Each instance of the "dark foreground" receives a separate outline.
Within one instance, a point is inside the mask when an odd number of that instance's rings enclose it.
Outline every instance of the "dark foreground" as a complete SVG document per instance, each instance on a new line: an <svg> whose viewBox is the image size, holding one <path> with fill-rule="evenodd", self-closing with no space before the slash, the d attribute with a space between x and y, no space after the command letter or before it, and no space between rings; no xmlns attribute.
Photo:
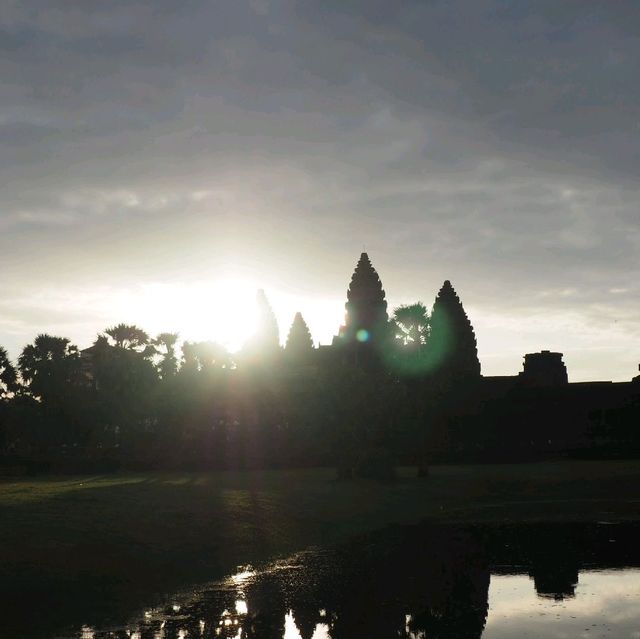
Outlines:
<svg viewBox="0 0 640 639"><path fill-rule="evenodd" d="M228 578L165 598L161 604L141 610L129 620L99 628L86 624L67 631L63 636L79 639L175 639L191 637L306 639L370 638L455 639L589 636L594 637L636 637L640 618L637 599L640 595L640 550L635 549L640 527L633 524L549 524L485 525L426 524L391 528L358 538L333 550L313 549L269 565L258 571L246 566Z"/></svg>
<svg viewBox="0 0 640 639"><path fill-rule="evenodd" d="M66 636L84 626L89 638L94 628L119 627L146 608L156 621L156 614L167 615L162 603L175 599L175 592L193 591L193 586L236 573L238 566L253 565L256 569L308 547L334 548L357 536L394 523L412 524L425 519L439 526L455 524L462 546L441 546L450 536L425 529L413 536L411 556L389 560L399 571L388 577L395 583L419 583L418 574L429 580L447 568L444 564L420 564L424 548L429 549L425 561L463 556L482 537L478 559L489 563L491 573L500 570L491 549L502 544L487 540L483 531L494 530L493 540L521 522L553 524L640 521L640 464L636 462L579 462L514 466L434 467L432 477L420 481L409 468L397 482L336 482L332 470L94 477L8 482L0 486L0 636L41 637ZM294 574L308 573L316 585L326 570L333 570L330 584L353 580L352 572L375 590L382 587L366 576L386 571L363 557L350 564L334 558L316 571L304 567ZM593 536L570 528L556 528L542 548L572 548L574 539ZM599 548L618 547L624 550L614 561L601 561L601 567L636 566L632 544L598 540ZM285 597L273 610L275 630L251 635L249 626L244 636L281 636L277 619L290 619L280 612L294 604ZM509 545L541 536L530 528L511 534ZM507 573L523 562L526 575L532 570L523 558L526 554L506 558ZM173 636L194 636L194 627L184 625L178 615ZM386 538L371 556L393 554L394 543ZM573 575L579 566L600 566L581 556L569 573ZM160 630L169 638L169 617L164 627L140 636L155 637ZM324 596L320 590L309 595L312 608ZM226 625L226 616L220 628L235 625L235 632L251 618ZM459 636L432 629L430 637ZM207 613L209 621L223 612L214 607ZM405 614L416 616L417 607L404 605ZM363 605L376 607L376 592ZM429 589L415 595L429 602ZM414 565L423 566L417 573L411 572ZM350 636L335 630L331 636ZM333 584L327 591L340 591Z"/></svg>

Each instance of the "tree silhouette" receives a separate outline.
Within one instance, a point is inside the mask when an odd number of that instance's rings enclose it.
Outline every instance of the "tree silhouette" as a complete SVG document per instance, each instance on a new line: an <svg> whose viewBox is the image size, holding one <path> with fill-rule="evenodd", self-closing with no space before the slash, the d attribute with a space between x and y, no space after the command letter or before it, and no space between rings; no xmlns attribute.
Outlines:
<svg viewBox="0 0 640 639"><path fill-rule="evenodd" d="M85 419L85 386L78 349L65 338L40 333L33 343L25 346L18 360L18 366L25 390L19 398L24 412L21 411L24 419L21 425L22 434L30 441L32 446L43 452L51 445L75 443L84 439L90 428L89 420Z"/></svg>
<svg viewBox="0 0 640 639"><path fill-rule="evenodd" d="M134 325L121 324L108 328L104 331L105 335L111 338L116 347L140 352L144 352L145 356L150 356L155 354L155 350L150 343L149 335L142 329Z"/></svg>
<svg viewBox="0 0 640 639"><path fill-rule="evenodd" d="M52 399L61 389L65 384L74 383L79 380L80 364L78 349L66 338L53 336L46 334L39 334L33 344L27 345L23 350L19 358L18 363L21 377L32 395L45 400Z"/></svg>
<svg viewBox="0 0 640 639"><path fill-rule="evenodd" d="M153 344L159 351L161 359L158 365L158 370L161 378L165 380L176 374L178 366L178 360L175 351L176 344L179 337L178 333L161 333L154 339Z"/></svg>
<svg viewBox="0 0 640 639"><path fill-rule="evenodd" d="M430 324L430 333L427 345L428 351L429 364L433 371L449 374L459 378L480 376L480 363L478 359L476 340L473 328L458 297L449 280L446 280L438 293L432 310Z"/></svg>
<svg viewBox="0 0 640 639"><path fill-rule="evenodd" d="M0 399L1 399L17 391L18 387L17 373L15 368L9 359L7 351L2 347L0 347Z"/></svg>
<svg viewBox="0 0 640 639"><path fill-rule="evenodd" d="M297 312L295 316L288 335L285 347L285 353L289 356L299 358L310 354L313 350L313 343L309 329L301 313Z"/></svg>
<svg viewBox="0 0 640 639"><path fill-rule="evenodd" d="M7 352L4 348L0 347L0 450L3 450L9 439L11 407L10 399L19 388L18 383L16 370L9 359Z"/></svg>
<svg viewBox="0 0 640 639"><path fill-rule="evenodd" d="M421 302L417 302L409 305L401 305L394 310L393 319L396 330L396 338L403 346L415 351L426 345L429 335L429 315L425 306Z"/></svg>
<svg viewBox="0 0 640 639"><path fill-rule="evenodd" d="M142 430L143 426L151 422L154 408L155 391L158 381L158 375L150 356L156 349L149 342L148 334L138 327L121 324L107 330L97 337L92 349L92 366L98 400L97 415L107 432L114 434L114 441L118 441L117 433L121 435L121 441L131 444L136 433Z"/></svg>
<svg viewBox="0 0 640 639"><path fill-rule="evenodd" d="M231 357L227 350L221 345L215 342L209 341L203 341L201 342L184 342L182 347L183 357L183 366L185 371L208 371L218 369L230 369L232 365Z"/></svg>

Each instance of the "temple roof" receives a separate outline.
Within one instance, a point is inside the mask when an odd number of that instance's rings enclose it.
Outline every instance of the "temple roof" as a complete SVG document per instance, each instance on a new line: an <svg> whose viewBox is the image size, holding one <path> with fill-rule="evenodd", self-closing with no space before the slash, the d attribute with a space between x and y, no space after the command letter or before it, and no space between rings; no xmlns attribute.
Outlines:
<svg viewBox="0 0 640 639"><path fill-rule="evenodd" d="M334 340L335 344L337 339L344 343L374 344L383 334L388 326L387 303L381 281L366 252L363 252L360 256L349 285L347 293L345 324L340 327L339 335Z"/></svg>
<svg viewBox="0 0 640 639"><path fill-rule="evenodd" d="M385 292L378 274L372 265L367 253L363 252L360 257L353 274L351 280L347 293L348 302L354 302L371 303L383 305L386 313L386 307Z"/></svg>

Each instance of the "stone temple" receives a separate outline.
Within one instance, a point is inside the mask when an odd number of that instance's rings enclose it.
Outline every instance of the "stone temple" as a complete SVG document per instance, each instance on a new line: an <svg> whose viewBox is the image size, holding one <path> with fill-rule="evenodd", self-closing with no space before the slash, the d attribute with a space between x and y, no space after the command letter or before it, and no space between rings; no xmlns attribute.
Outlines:
<svg viewBox="0 0 640 639"><path fill-rule="evenodd" d="M345 324L340 327L338 335L334 337L333 345L375 344L378 340L385 339L388 324L387 303L381 281L367 254L363 252L360 257L353 274L347 292L347 301L345 305Z"/></svg>

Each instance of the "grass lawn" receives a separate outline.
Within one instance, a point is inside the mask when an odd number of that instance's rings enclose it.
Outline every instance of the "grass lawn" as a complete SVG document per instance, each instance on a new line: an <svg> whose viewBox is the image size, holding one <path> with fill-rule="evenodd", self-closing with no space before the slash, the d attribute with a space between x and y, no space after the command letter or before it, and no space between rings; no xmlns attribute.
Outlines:
<svg viewBox="0 0 640 639"><path fill-rule="evenodd" d="M413 522L428 518L469 522L627 520L640 518L640 461L607 461L599 462L568 462L490 466L435 466L429 479L416 479L414 470L404 468L398 481L387 483L368 481L339 482L331 469L96 476L10 480L0 481L0 637L19 631L11 636L50 636L52 629L73 621L102 622L111 614L118 616L193 582L214 579L234 570L238 565L261 562L311 545L336 543L352 535L392 523Z"/></svg>

